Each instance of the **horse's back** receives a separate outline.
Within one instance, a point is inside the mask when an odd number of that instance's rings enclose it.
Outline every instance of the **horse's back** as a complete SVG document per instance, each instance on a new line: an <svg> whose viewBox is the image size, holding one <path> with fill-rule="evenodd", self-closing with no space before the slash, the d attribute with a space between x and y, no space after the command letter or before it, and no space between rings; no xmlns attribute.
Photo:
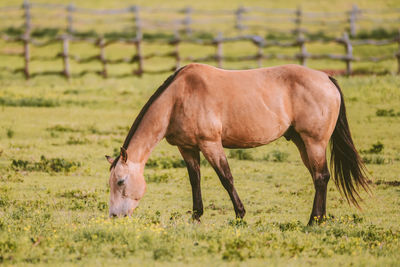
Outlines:
<svg viewBox="0 0 400 267"><path fill-rule="evenodd" d="M333 105L329 103L337 92L326 74L296 65L287 65L276 67L237 71L222 70L211 66L200 64L191 64L180 73L177 80L178 98L174 122L180 124L178 128L185 133L192 135L192 143L202 139L220 138L225 147L253 147L268 143L282 136L292 124L302 130L311 124L315 124L324 119L318 113L329 113ZM306 115L311 120L305 120ZM333 87L336 92L332 92Z"/></svg>

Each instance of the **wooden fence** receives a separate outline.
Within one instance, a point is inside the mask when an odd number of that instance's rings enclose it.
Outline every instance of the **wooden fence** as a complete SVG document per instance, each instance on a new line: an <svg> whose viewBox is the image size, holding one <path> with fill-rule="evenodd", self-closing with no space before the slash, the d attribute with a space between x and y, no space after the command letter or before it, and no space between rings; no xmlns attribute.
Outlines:
<svg viewBox="0 0 400 267"><path fill-rule="evenodd" d="M22 28L31 30L40 29L58 29L70 34L90 31L103 35L108 32L114 33L119 32L136 32L139 27L143 31L164 31L174 32L178 30L190 35L197 31L213 32L215 34L221 31L224 35L235 30L237 34L256 34L263 35L267 33L299 33L322 32L335 34L347 31L353 39L360 30L380 27L388 30L398 29L400 25L400 8L382 9L361 9L354 5L350 10L329 12L311 12L303 10L299 7L295 9L277 9L258 7L247 7L241 6L235 9L211 10L195 9L191 7L180 8L173 8L133 6L117 9L94 9L84 8L71 4L67 5L38 3L31 3L26 0L20 6L0 7L0 28Z"/></svg>
<svg viewBox="0 0 400 267"><path fill-rule="evenodd" d="M24 57L24 68L20 69L10 70L13 72L19 72L23 71L27 79L31 77L30 68L30 61L45 61L54 60L61 58L63 62L63 71L60 73L54 72L54 74L62 74L67 78L71 77L70 60L80 63L86 63L96 61L102 65L102 71L98 73L106 78L108 75L108 66L114 64L127 63L137 65L131 74L140 76L144 73L158 73L169 72L177 69L181 66L182 61L191 62L216 62L218 67L223 67L224 62L256 61L258 66L262 66L264 60L278 59L292 61L296 61L302 65L306 65L308 59L323 59L344 61L346 68L346 75L352 74L352 62L356 61L371 62L375 62L393 59L397 59L398 65L398 71L400 74L400 32L398 37L390 40L359 40L351 41L347 33L343 33L343 37L330 40L306 40L303 35L299 34L297 40L288 42L276 41L269 41L259 36L247 36L229 37L225 38L220 34L214 39L210 41L199 39L182 39L178 36L168 41L163 41L157 40L152 42L163 45L173 47L173 52L148 54L144 55L142 51L143 39L139 37L132 39L121 39L107 40L103 38L78 38L67 35L44 41L39 41L27 36L12 38L3 36L3 41L20 43L23 47L23 53L5 52L2 53L11 56ZM371 45L378 46L391 44L397 43L399 48L397 54L384 56L359 58L353 55L353 47L361 45ZM224 56L223 49L224 43L246 41L250 42L256 46L258 51L256 54L244 56ZM182 57L180 50L180 45L184 43L190 43L215 47L215 53L202 57ZM330 43L342 44L345 50L345 54L312 54L307 52L307 44L316 43ZM131 45L135 47L136 53L130 57L115 59L107 59L105 51L105 48L115 43ZM71 54L69 51L70 43L84 42L93 44L99 51L98 55L82 58ZM54 57L30 57L30 46L40 47L44 47L55 43L59 43L61 47L61 52ZM168 68L155 71L147 70L145 66L145 60L155 57L170 58L175 58L175 65ZM280 54L264 54L263 49L269 47L297 47L300 51L294 55ZM76 75L82 75L88 73L88 71L84 71Z"/></svg>
<svg viewBox="0 0 400 267"><path fill-rule="evenodd" d="M16 37L5 34L1 36L4 42L15 42L23 46L23 52L0 51L0 55L24 57L24 69L8 69L13 72L23 72L28 80L32 76L30 65L31 61L55 60L61 58L63 63L63 72L52 72L56 74L62 74L67 78L71 77L70 61L84 63L96 61L100 63L102 67L101 75L107 78L109 65L124 63L135 64L132 75L140 75L153 72L169 72L180 67L183 61L188 62L216 62L217 66L223 67L224 62L256 61L258 66L262 66L264 60L278 59L298 62L302 65L306 65L308 59L323 59L343 61L346 65L346 74L350 75L352 71L352 62L359 61L374 62L393 59L397 59L400 74L400 33L396 37L384 40L351 40L348 33L344 32L341 38L315 39L306 38L302 26L304 14L299 8L295 13L296 15L293 41L282 41L267 39L258 35L240 34L233 37L226 37L220 32L212 39L203 39L190 35L194 32L193 28L194 22L191 18L195 11L189 8L184 9L185 18L176 25L184 25L184 34L177 27L174 28L174 37L169 39L157 39L144 41L143 30L151 28L147 21L142 20L139 12L143 9L133 7L125 9L101 10L84 9L69 5L69 6L41 4L32 4L25 1L23 6L24 12L24 34ZM75 35L77 22L74 15L79 12L83 12L103 15L133 13L135 38L105 38L101 33L99 37L81 37ZM55 9L60 8L67 12L65 33L43 40L32 36L32 31L34 27L32 23L32 9L36 6ZM353 48L360 45L371 45L376 46L387 45L397 43L399 47L398 52L393 55L360 58L353 55ZM224 55L223 48L224 44L239 41L251 42L258 49L256 54L236 57ZM313 54L307 52L307 44L316 43L335 43L344 46L345 54ZM180 46L188 43L215 47L215 53L202 57L182 57ZM105 48L115 43L133 45L136 51L131 57L112 59L107 58ZM92 43L99 51L97 55L83 58L70 53L70 43L83 43ZM168 68L156 71L151 71L145 67L145 61L153 57L175 58L175 65ZM32 57L30 52L31 46L44 47L58 42L61 46L60 53L52 57ZM145 54L143 52L143 45L149 42L155 43L173 48L173 52ZM299 52L292 55L282 54L263 54L264 49L269 47L297 47ZM239 8L235 13L235 28L242 29L247 27L243 22L250 20L244 16L252 9ZM361 11L354 7L349 18L350 34L356 27L357 16ZM175 12L176 10L161 9L164 12ZM82 75L89 72L84 70L76 75ZM256 12L266 12L266 9L257 9ZM277 10L283 14L289 10ZM9 10L16 10L16 7L9 7ZM257 18L264 23L265 19ZM207 11L217 13L223 11ZM33 75L46 74L44 73L36 73ZM155 13L159 9L152 9ZM225 11L227 15L232 12ZM2 8L3 12L8 8Z"/></svg>

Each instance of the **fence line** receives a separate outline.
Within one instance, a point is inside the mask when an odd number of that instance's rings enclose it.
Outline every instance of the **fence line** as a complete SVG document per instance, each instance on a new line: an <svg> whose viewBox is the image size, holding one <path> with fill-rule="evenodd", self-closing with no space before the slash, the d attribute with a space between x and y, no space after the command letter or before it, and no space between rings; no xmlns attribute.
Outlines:
<svg viewBox="0 0 400 267"><path fill-rule="evenodd" d="M256 61L258 66L262 66L264 60L279 59L297 61L302 65L306 65L308 59L322 59L343 61L346 66L346 75L353 74L352 61L376 62L396 58L398 63L398 70L400 74L400 31L397 37L385 40L352 40L351 36L356 34L361 15L392 12L400 12L400 9L386 10L363 10L354 5L345 15L345 19L349 24L349 34L345 31L341 38L334 38L313 40L305 37L307 23L315 23L323 21L327 18L337 19L338 16L343 16L344 12L305 12L301 8L293 9L275 9L248 7L241 6L235 10L199 10L188 7L183 9L163 8L153 8L134 6L118 9L91 9L78 7L74 5L31 3L25 0L21 7L0 7L0 16L11 11L23 11L23 34L17 37L6 35L2 36L3 41L20 43L23 52L7 51L0 51L0 55L24 57L24 68L12 70L14 72L23 72L27 80L32 76L30 65L31 61L49 61L62 58L63 66L63 71L59 73L68 78L72 76L70 62L84 63L96 61L102 65L99 74L106 78L108 74L109 65L124 63L136 65L131 75L140 75L153 72L168 72L179 68L183 61L199 62L210 61L215 62L218 67L223 67L224 62ZM115 20L127 19L132 28L135 38L118 38L108 39L99 33L100 37L78 37L76 33L78 24L97 22L92 18L79 18L78 14L97 16L107 16L106 20L111 24ZM61 12L56 15L66 21L65 34L43 40L31 36L36 24L31 21L35 18L32 12L34 8L50 9ZM233 19L234 27L239 31L239 35L232 37L224 37L220 31L213 40L201 39L193 35L195 25L208 23L193 16L200 15L211 16L226 16L217 19L222 20ZM250 25L252 21L268 22L273 21L287 21L293 25L290 31L294 34L295 40L286 42L266 39L258 35L247 35L243 32L250 27L259 27L266 29L264 25ZM360 45L380 46L397 43L399 47L398 52L394 55L359 58L353 56L353 47ZM256 46L257 50L256 54L237 57L228 56L224 55L224 43L246 41ZM307 51L307 45L314 42L325 43L330 42L342 45L345 50L345 54L312 54ZM183 57L180 50L181 44L188 43L215 47L215 53L197 58L189 56ZM113 44L123 44L132 45L135 49L135 54L130 57L108 60L105 48ZM98 55L83 58L70 54L70 44L80 42L93 44L99 51ZM149 59L154 57L169 58L175 59L175 64L169 68L157 71L150 71L145 68L145 62ZM144 30L159 28L173 30L175 36L169 40L156 39L151 41L144 41ZM31 57L31 47L45 47L59 42L62 51L53 57L47 56ZM172 47L173 52L161 53L143 54L143 45L149 42ZM269 47L297 47L299 52L292 55L278 54L265 54L263 49ZM167 21L147 18L145 13L178 14L182 17ZM267 14L280 15L287 17L261 17ZM325 23L336 25L338 21L325 21ZM116 14L119 18L108 18ZM89 73L83 70L80 74ZM128 14L127 18L121 16ZM34 75L45 74L41 72Z"/></svg>
<svg viewBox="0 0 400 267"><path fill-rule="evenodd" d="M195 9L189 6L184 8L140 7L136 5L117 9L98 9L84 8L71 4L66 5L58 4L32 3L25 0L21 6L0 7L0 18L7 17L7 23L12 23L19 20L19 16L9 12L19 10L25 12L25 28L28 18L31 29L44 28L62 28L63 32L71 34L80 32L78 28L82 26L94 29L100 37L103 26L120 28L121 24L125 24L132 30L136 28L138 23L147 26L142 30L166 29L173 31L180 30L190 36L195 32L198 27L223 23L226 29L235 30L239 33L264 30L267 31L296 33L301 32L311 32L310 27L314 27L314 29L340 32L349 31L351 37L355 37L362 27L362 23L376 24L383 23L385 27L398 28L400 24L400 9L383 9L379 10L361 9L354 5L350 10L339 12L308 12L299 7L295 9L277 9L257 7L248 7L240 6L236 9L214 10L207 10ZM47 19L42 24L35 21L39 19L44 19L49 12L53 12L51 20ZM37 17L32 13L40 12ZM54 24L57 20L58 25Z"/></svg>
<svg viewBox="0 0 400 267"><path fill-rule="evenodd" d="M18 53L11 51L1 52L0 55L24 57L24 68L13 70L13 72L21 72L22 70L27 80L31 77L30 68L30 62L37 61L62 59L63 65L63 71L59 73L63 75L67 78L71 77L70 60L79 63L98 62L102 65L102 70L99 74L106 78L108 77L108 65L124 63L133 64L137 64L133 71L132 75L140 76L145 73L158 73L169 72L177 69L181 66L182 61L199 62L216 62L218 67L223 67L224 62L256 61L261 68L263 60L279 59L284 60L297 61L302 65L306 65L308 59L313 59L338 60L344 62L346 66L346 74L351 75L353 71L352 66L352 62L362 61L363 62L375 62L393 59L397 59L398 65L398 72L400 75L400 31L398 37L390 40L358 40L352 41L346 31L342 37L330 40L323 39L315 40L309 40L304 37L303 33L299 33L296 40L287 42L267 40L259 36L247 36L225 37L221 34L212 40L194 39L189 39L181 38L177 32L173 39L167 41L155 40L152 43L173 47L172 52L144 54L142 49L143 39L140 35L132 39L119 39L107 40L103 37L97 38L79 38L67 34L45 41L39 41L29 36L29 31L21 37L16 37L2 36L3 41L21 43L23 47L23 53ZM361 58L353 56L353 47L363 45L380 46L398 43L398 51L396 54L377 57L369 57ZM257 50L256 54L243 56L224 56L223 47L225 43L244 41L250 42L256 46ZM345 49L345 54L312 54L308 52L306 48L307 44L316 43L330 43L342 44ZM105 51L106 47L114 44L122 44L133 45L136 50L135 54L130 57L115 59L107 59ZM215 54L206 55L202 57L182 56L180 50L180 44L196 44L215 47ZM81 42L93 44L99 51L98 55L91 56L82 58L78 56L70 54L69 48L71 43L81 43ZM30 46L41 47L45 47L56 43L60 43L62 51L53 57L31 57L30 52ZM175 65L166 69L155 71L150 71L145 68L145 61L154 57L163 58L171 58L175 59ZM280 54L264 54L263 49L268 47L298 47L300 52L292 55ZM84 71L78 75L87 73L89 71Z"/></svg>

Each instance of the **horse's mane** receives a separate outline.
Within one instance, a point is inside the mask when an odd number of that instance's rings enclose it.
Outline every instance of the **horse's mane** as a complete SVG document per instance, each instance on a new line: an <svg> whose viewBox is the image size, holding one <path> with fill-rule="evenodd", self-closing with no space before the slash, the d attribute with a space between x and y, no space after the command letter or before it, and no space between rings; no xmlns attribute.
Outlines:
<svg viewBox="0 0 400 267"><path fill-rule="evenodd" d="M130 142L132 138L140 124L143 118L147 111L153 103L168 87L174 80L178 74L184 67L182 67L176 71L166 79L163 83L155 92L149 99L146 104L145 104L136 118L129 131L128 134L125 139L123 146L124 149L127 149ZM117 156L114 160L110 167L110 171L116 165L120 157L121 156Z"/></svg>

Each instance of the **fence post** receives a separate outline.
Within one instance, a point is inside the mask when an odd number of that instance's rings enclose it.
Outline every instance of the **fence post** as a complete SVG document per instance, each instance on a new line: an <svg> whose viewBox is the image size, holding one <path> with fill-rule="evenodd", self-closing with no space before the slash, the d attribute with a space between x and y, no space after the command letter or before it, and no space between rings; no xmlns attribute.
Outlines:
<svg viewBox="0 0 400 267"><path fill-rule="evenodd" d="M101 73L103 78L107 78L108 74L107 69L107 62L105 54L105 40L103 36L101 36L99 40L98 45L100 49L100 60L102 64L103 69Z"/></svg>
<svg viewBox="0 0 400 267"><path fill-rule="evenodd" d="M73 12L75 11L75 7L71 2L67 7L67 33L72 34L74 32L73 23Z"/></svg>
<svg viewBox="0 0 400 267"><path fill-rule="evenodd" d="M263 46L261 42L258 42L257 44L258 48L257 57L257 63L259 68L263 67L262 66L263 52Z"/></svg>
<svg viewBox="0 0 400 267"><path fill-rule="evenodd" d="M398 74L400 74L400 30L399 28L397 40L398 44L398 51L396 55L398 64Z"/></svg>
<svg viewBox="0 0 400 267"><path fill-rule="evenodd" d="M306 42L304 35L302 32L300 32L298 33L297 42L300 47L300 54L298 54L299 59L300 63L302 66L306 66L307 56L308 55L305 44Z"/></svg>
<svg viewBox="0 0 400 267"><path fill-rule="evenodd" d="M263 38L259 36L255 36L254 38L253 36L253 42L257 47L258 48L256 56L258 68L261 68L262 66L263 53L263 49L265 44L265 42Z"/></svg>
<svg viewBox="0 0 400 267"><path fill-rule="evenodd" d="M246 27L243 24L243 17L246 10L245 9L243 6L240 6L235 12L235 16L236 20L235 21L235 28L240 31L244 29Z"/></svg>
<svg viewBox="0 0 400 267"><path fill-rule="evenodd" d="M64 34L62 37L62 45L63 49L62 54L64 70L63 72L64 76L68 79L70 78L70 74L69 55L69 39L68 35Z"/></svg>
<svg viewBox="0 0 400 267"><path fill-rule="evenodd" d="M25 32L23 37L24 49L24 61L25 65L24 66L24 70L25 78L28 79L30 78L29 66L30 60L30 49L29 44L30 40L31 28L31 17L30 8L31 8L30 4L28 0L24 0L23 6L24 10L25 24Z"/></svg>
<svg viewBox="0 0 400 267"><path fill-rule="evenodd" d="M349 13L349 19L350 29L350 33L351 37L355 37L356 35L357 30L356 27L356 23L359 10L357 6L357 5L354 4L352 7L352 9Z"/></svg>
<svg viewBox="0 0 400 267"><path fill-rule="evenodd" d="M343 35L343 42L345 46L346 54L345 58L346 64L346 75L351 75L352 73L352 66L351 62L353 59L353 48L350 41L349 36L347 32L346 31Z"/></svg>
<svg viewBox="0 0 400 267"><path fill-rule="evenodd" d="M216 46L216 56L217 66L220 68L222 68L223 52L222 43L223 45L223 36L221 32L219 32L214 42L215 42Z"/></svg>
<svg viewBox="0 0 400 267"><path fill-rule="evenodd" d="M186 7L184 11L186 15L184 21L183 19L183 23L185 27L185 31L188 36L191 36L192 34L192 27L191 29L192 21L192 17L193 9L190 7Z"/></svg>
<svg viewBox="0 0 400 267"><path fill-rule="evenodd" d="M301 6L298 6L295 14L296 15L295 22L295 28L294 33L298 34L302 32L302 27L301 29L302 23L302 10Z"/></svg>
<svg viewBox="0 0 400 267"><path fill-rule="evenodd" d="M179 30L176 29L174 34L174 38L171 44L175 46L174 54L176 62L175 69L176 70L178 70L180 68L181 64L181 59L179 51L180 38L179 34Z"/></svg>
<svg viewBox="0 0 400 267"><path fill-rule="evenodd" d="M142 23L140 17L139 10L139 6L132 6L131 10L133 11L134 15L135 22L136 36L135 40L136 54L134 58L137 62L138 64L138 68L134 72L135 75L141 76L143 73L143 61L142 48L141 48L143 36L142 31Z"/></svg>

